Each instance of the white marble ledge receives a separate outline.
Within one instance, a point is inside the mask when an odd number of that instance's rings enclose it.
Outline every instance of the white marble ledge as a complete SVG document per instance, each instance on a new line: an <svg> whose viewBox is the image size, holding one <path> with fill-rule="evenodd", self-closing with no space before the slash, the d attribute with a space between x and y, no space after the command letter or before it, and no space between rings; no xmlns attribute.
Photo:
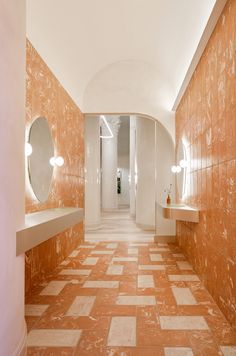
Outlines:
<svg viewBox="0 0 236 356"><path fill-rule="evenodd" d="M165 218L169 219L185 221L198 223L199 221L199 210L183 204L162 204L158 203L158 210L161 215Z"/></svg>
<svg viewBox="0 0 236 356"><path fill-rule="evenodd" d="M83 217L84 213L82 208L64 207L66 208L57 208L44 210L25 215L25 223L23 227L16 232L16 256L23 253L38 245L70 227L83 221Z"/></svg>

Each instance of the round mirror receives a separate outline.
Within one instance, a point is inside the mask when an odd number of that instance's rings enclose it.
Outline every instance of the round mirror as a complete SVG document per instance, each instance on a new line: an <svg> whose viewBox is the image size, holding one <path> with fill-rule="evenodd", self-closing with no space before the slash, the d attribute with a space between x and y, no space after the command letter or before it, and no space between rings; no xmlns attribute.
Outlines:
<svg viewBox="0 0 236 356"><path fill-rule="evenodd" d="M53 168L50 164L50 160L54 155L54 147L51 135L51 132L46 119L42 117L38 117L32 124L29 134L29 142L32 147L32 152L28 159L28 165L29 177L31 185L35 195L39 201L43 202L47 200L49 193L52 176L53 172Z"/></svg>
<svg viewBox="0 0 236 356"><path fill-rule="evenodd" d="M179 200L183 200L186 193L186 176L187 172L188 162L186 151L186 149L182 141L180 141L178 145L177 152L177 165L182 169L178 172L177 177L177 196Z"/></svg>

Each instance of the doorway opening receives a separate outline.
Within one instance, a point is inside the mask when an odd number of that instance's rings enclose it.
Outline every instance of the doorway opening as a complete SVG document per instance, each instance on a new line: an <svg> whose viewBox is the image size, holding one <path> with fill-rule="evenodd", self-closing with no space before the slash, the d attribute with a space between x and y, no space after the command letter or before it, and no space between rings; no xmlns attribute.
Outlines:
<svg viewBox="0 0 236 356"><path fill-rule="evenodd" d="M155 227L155 121L142 117L138 117L134 115L86 115L85 122L85 233L85 240L105 240L128 241L137 240L154 241Z"/></svg>

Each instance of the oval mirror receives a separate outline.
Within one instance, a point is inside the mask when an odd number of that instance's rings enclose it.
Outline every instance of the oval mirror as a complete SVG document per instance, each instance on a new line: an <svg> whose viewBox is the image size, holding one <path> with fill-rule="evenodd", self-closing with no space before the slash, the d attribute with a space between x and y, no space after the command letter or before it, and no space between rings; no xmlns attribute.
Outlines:
<svg viewBox="0 0 236 356"><path fill-rule="evenodd" d="M32 153L28 159L28 165L29 177L31 185L35 195L39 201L43 202L47 200L48 198L53 172L53 168L50 164L50 158L54 156L54 147L51 135L51 132L46 119L42 117L39 117L32 123L29 134L29 142L32 147Z"/></svg>

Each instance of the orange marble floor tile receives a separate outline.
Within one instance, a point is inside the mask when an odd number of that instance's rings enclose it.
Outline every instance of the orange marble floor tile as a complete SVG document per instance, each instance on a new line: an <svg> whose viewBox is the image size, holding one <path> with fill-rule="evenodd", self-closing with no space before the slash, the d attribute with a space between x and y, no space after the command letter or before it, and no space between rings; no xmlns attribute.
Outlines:
<svg viewBox="0 0 236 356"><path fill-rule="evenodd" d="M184 257L174 255L183 251L174 244L168 244L171 252L162 256L170 258L174 266L172 271L169 267L162 271L139 269L140 259L136 262L112 262L112 255L100 255L97 264L93 266L83 266L78 260L82 261L88 257L94 256L91 249L79 249L78 256L70 258L71 263L65 266L60 266L46 278L41 286L37 286L27 298L27 304L49 305L40 316L26 316L28 330L69 330L73 331L80 330L81 334L76 346L64 347L35 345L28 348L28 355L59 355L64 356L103 355L141 355L150 355L161 356L165 355L165 348L185 347L192 350L194 356L222 355L220 351L220 346L236 346L236 335L226 320L210 295L200 281L171 281L169 276L173 275L182 276L197 276L193 270L180 270L177 266L178 261L186 261ZM131 317L135 324L133 340L135 346L127 346L121 338L126 336L121 328L117 335L119 346L108 346L108 338L113 318L117 318L122 321L126 317ZM209 330L199 330L188 327L184 329L182 324L178 325L178 317L203 317ZM172 287L191 292L196 301L196 305L177 305L173 292ZM64 288L56 295L39 295L50 281L66 281ZM85 281L118 282L120 286L109 284L110 288L83 288ZM177 317L177 325L175 329L166 329L162 327L160 317ZM86 276L76 275L60 275L62 269L88 269L92 272ZM117 242L116 257L127 257L127 249L132 248L128 243ZM123 273L119 275L106 275L107 269L111 264L115 265L120 263L124 266ZM85 305L76 306L73 316L67 316L67 312L78 296L84 297ZM147 266L154 266L161 263L150 261L148 248L155 248L159 245L151 243L146 247L139 248L138 255L146 250L149 261L145 260ZM155 285L151 288L138 288L138 276L142 276L142 281L145 286L145 275L147 283L151 280ZM116 302L120 296L128 297L128 304L120 305ZM94 297L93 305L87 310L86 297ZM106 250L103 243L97 243L96 250ZM153 300L154 296L155 305L145 305L146 301ZM87 311L87 315L76 314L82 310ZM135 301L132 305L132 298L139 296ZM130 267L131 273L127 273Z"/></svg>

